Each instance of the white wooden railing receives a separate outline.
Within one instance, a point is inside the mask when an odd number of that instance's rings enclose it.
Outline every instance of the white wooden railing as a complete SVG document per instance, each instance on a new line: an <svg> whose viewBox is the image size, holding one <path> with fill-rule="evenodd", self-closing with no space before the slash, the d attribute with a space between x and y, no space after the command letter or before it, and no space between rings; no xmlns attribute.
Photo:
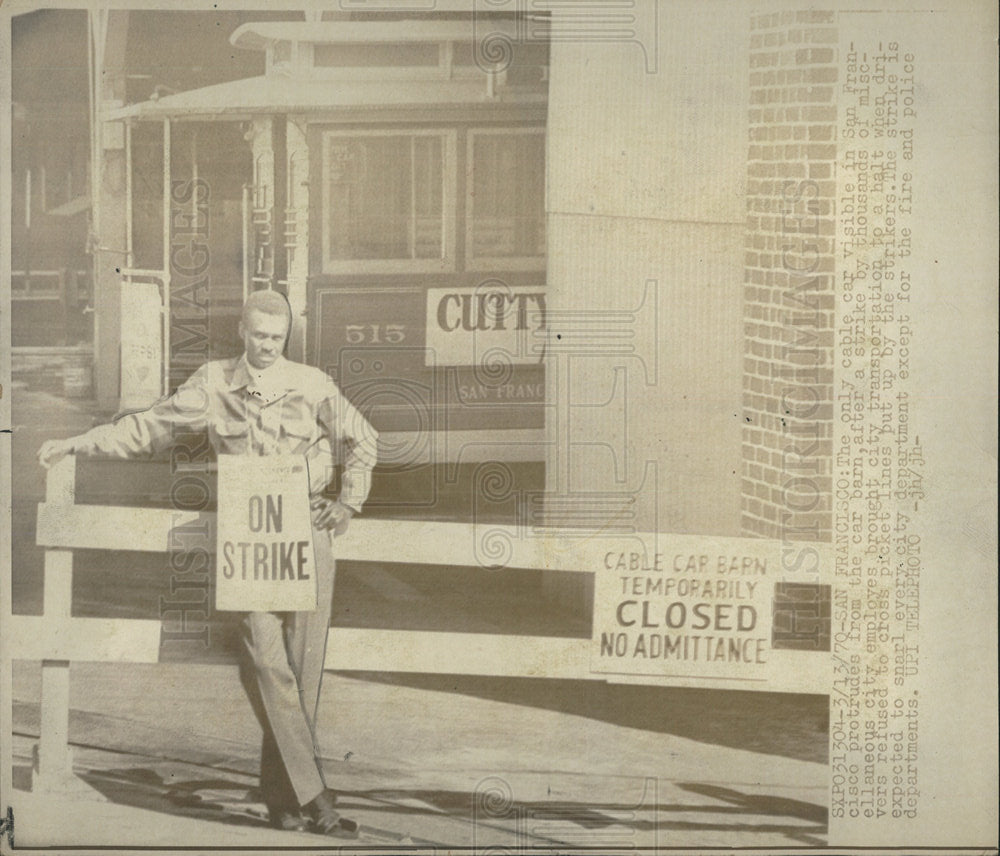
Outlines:
<svg viewBox="0 0 1000 856"><path fill-rule="evenodd" d="M12 657L42 662L41 728L33 789L65 792L74 782L69 744L70 661L156 663L160 652L161 621L71 617L73 550L80 549L168 552L173 528L205 525L206 543L214 551L215 513L177 511L173 509L76 504L76 458L68 456L48 470L45 501L38 506L36 543L45 548L43 615L11 617ZM331 670L348 670L578 678L597 677L588 671L589 639L374 629L330 628L325 666ZM484 540L509 547L504 566L572 571L594 566L579 554L579 539L524 539L511 527L414 521L360 519L354 521L349 532L335 542L336 559L478 567L481 563Z"/></svg>
<svg viewBox="0 0 1000 856"><path fill-rule="evenodd" d="M800 605L770 600L777 581L790 579L780 572L783 542L759 539L613 531L601 532L509 527L494 524L361 519L334 542L334 559L476 568L490 566L593 574L603 567L609 570L595 581L594 623L614 628L619 576L609 555L657 557L655 571L679 581L696 573L675 563L679 560L718 560L722 569L704 578L733 579L722 560L733 562L732 572L739 574L739 563L765 561L769 570L756 578L760 595L754 602L761 624L759 634L772 643L791 630L813 643L811 652L786 644L770 644L766 659L734 664L680 663L643 670L639 661L594 662L595 643L591 638L331 627L324 666L329 670L583 679L792 692L829 692L831 671L829 611L824 618L817 599L832 569L831 545L807 544L818 558L823 576L810 583L793 575L794 584L811 591ZM43 615L11 617L11 657L42 662L41 724L35 789L64 791L75 781L68 742L70 661L157 663L161 637L161 621L70 617L74 549L168 552L177 529L203 532L206 548L215 550L215 514L174 509L76 504L76 459L70 455L48 470L45 501L38 507L37 544L45 548ZM821 625L825 625L826 645L821 645ZM738 602L751 602L737 593Z"/></svg>

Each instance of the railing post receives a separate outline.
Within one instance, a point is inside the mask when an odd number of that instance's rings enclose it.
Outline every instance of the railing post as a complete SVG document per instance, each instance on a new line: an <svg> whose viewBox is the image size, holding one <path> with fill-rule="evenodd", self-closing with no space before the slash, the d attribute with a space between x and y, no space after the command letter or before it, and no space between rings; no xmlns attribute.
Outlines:
<svg viewBox="0 0 1000 856"><path fill-rule="evenodd" d="M45 659L42 663L41 710L38 758L38 777L33 786L40 790L59 790L62 783L72 776L72 752L69 745L69 718L70 700L69 693L69 661ZM50 548L45 553L43 613L47 620L61 623L69 620L71 616L72 574L72 551Z"/></svg>
<svg viewBox="0 0 1000 856"><path fill-rule="evenodd" d="M43 659L41 665L40 729L36 763L32 784L33 792L63 792L85 788L82 782L73 775L72 751L69 744L70 687L70 664L68 660ZM70 549L46 549L44 558L43 597L43 616L55 626L68 624L71 619L73 555ZM75 456L69 455L48 469L46 484L46 503L71 507L75 500Z"/></svg>
<svg viewBox="0 0 1000 856"><path fill-rule="evenodd" d="M71 506L75 504L76 489L75 491L76 461L75 455L67 455L48 469L46 476L46 503L52 505L62 505Z"/></svg>

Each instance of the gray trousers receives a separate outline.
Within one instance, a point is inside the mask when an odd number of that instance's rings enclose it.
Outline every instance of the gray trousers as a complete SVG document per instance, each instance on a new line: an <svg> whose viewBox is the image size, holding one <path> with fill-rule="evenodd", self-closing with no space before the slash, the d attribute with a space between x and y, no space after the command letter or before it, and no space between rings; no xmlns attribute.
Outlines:
<svg viewBox="0 0 1000 856"><path fill-rule="evenodd" d="M332 604L334 568L329 531L314 528L313 537L317 583L317 607L315 611L282 613L259 612L247 613L240 623L241 644L240 675L252 706L263 730L260 781L261 798L272 811L294 811L312 800L326 787L319 761L319 751L315 735L315 725Z"/></svg>

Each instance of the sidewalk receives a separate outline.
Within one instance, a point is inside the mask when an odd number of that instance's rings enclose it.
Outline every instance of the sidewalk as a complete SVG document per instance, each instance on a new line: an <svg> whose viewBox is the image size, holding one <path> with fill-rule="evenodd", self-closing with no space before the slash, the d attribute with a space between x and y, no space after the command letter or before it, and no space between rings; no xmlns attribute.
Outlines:
<svg viewBox="0 0 1000 856"><path fill-rule="evenodd" d="M636 846L791 846L821 843L826 835L826 766L739 750L521 704L375 682L326 673L318 722L328 784L341 792L341 809L362 824L358 844L393 852L408 846L446 848L531 847L630 849ZM76 772L92 788L66 801L29 792L32 738L38 728L38 667L18 662L14 677L15 789L13 796L18 845L121 844L140 846L333 847L344 842L269 829L254 791L259 733L234 667L172 664L150 666L85 664L72 666L71 736Z"/></svg>

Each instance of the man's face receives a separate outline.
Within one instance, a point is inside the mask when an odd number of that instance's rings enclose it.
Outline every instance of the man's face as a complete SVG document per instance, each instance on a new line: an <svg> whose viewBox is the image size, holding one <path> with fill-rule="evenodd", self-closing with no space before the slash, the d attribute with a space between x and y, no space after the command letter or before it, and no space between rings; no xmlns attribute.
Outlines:
<svg viewBox="0 0 1000 856"><path fill-rule="evenodd" d="M270 366L281 355L288 331L288 319L282 315L274 315L258 311L250 310L246 321L240 323L239 332L244 342L247 361L253 368L264 369Z"/></svg>

